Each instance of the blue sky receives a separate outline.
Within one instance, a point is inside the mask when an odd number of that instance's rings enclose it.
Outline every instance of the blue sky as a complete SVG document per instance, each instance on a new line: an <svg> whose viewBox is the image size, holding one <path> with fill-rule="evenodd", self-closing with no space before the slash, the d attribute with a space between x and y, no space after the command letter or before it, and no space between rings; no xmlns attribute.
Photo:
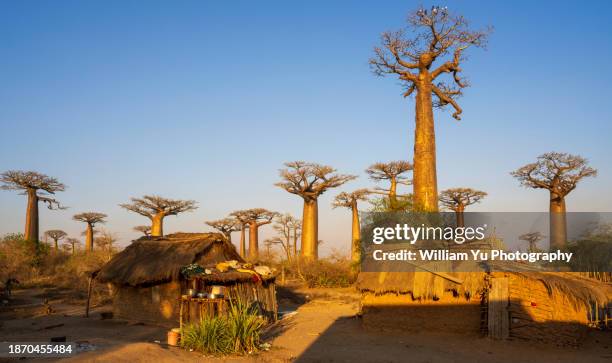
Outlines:
<svg viewBox="0 0 612 363"><path fill-rule="evenodd" d="M298 2L110 1L1 1L0 10L0 169L36 170L60 178L69 188L57 196L71 209L55 213L41 208L41 229L61 228L76 236L84 227L70 218L74 213L92 210L109 214L108 229L118 234L124 244L136 235L130 228L147 220L118 208L118 204L147 193L198 200L200 208L193 213L167 218L166 231L197 231L205 229L203 221L222 217L233 210L260 207L301 215L301 199L273 186L284 161L300 159L333 165L342 172L361 175L341 191L372 185L362 172L371 162L411 158L414 127L414 101L403 99L396 79L374 77L367 64L381 32L403 26L407 12L429 2L389 1L382 7L379 2L321 1ZM548 205L546 192L521 189L508 172L551 150L582 154L599 170L599 176L580 185L568 198L569 211L609 211L612 198L609 192L612 176L610 164L612 125L609 106L612 76L607 70L612 62L610 6L606 1L583 6L578 2L482 2L453 1L438 3L471 19L474 27L495 26L487 51L472 50L463 68L472 85L460 101L464 111L462 122L456 122L448 112L436 112L439 188L469 186L487 191L489 196L474 211L545 211ZM324 252L333 247L348 249L350 214L330 207L335 190L320 198L320 238L326 241ZM23 230L25 198L12 192L0 192L0 234Z"/></svg>

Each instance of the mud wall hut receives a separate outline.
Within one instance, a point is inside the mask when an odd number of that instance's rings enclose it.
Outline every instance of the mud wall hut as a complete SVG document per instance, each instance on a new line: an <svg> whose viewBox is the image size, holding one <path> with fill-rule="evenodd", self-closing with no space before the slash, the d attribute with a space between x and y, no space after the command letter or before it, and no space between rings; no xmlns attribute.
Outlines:
<svg viewBox="0 0 612 363"><path fill-rule="evenodd" d="M423 272L363 272L358 276L357 287L362 292L361 305L363 323L366 328L409 331L431 331L486 335L498 339L511 338L538 341L547 343L577 345L590 326L594 324L593 311L607 304L612 296L609 285L569 273L515 272L475 272L435 273Z"/></svg>
<svg viewBox="0 0 612 363"><path fill-rule="evenodd" d="M114 292L113 301L113 312L115 317L119 318L160 324L175 327L179 319L180 297L193 285L193 281L188 281L181 273L181 269L194 263L204 267L212 267L222 262L234 260L240 263L244 262L234 247L221 233L177 233L161 237L144 237L137 240L115 256L98 272L97 281L112 284ZM243 297L248 304L256 298L252 292L262 290L274 290L274 278L263 281L253 279L250 274L226 272L223 276L216 277L211 275L204 279L205 282L221 284L227 286L230 298L236 296L235 291L248 291L252 293Z"/></svg>

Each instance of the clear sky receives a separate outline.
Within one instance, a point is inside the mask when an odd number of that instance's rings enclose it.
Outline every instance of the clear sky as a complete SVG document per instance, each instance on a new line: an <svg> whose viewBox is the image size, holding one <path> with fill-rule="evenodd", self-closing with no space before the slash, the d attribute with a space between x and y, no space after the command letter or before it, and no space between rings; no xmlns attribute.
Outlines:
<svg viewBox="0 0 612 363"><path fill-rule="evenodd" d="M401 88L395 79L374 77L367 64L381 32L402 27L408 11L431 2L287 1L0 1L0 171L11 169L36 170L61 179L69 188L56 196L71 209L62 212L41 208L41 231L60 227L76 237L84 227L70 218L75 213L92 210L109 214L107 229L117 233L124 244L137 235L130 228L148 220L117 207L131 197L152 193L172 198L194 199L200 203L198 211L166 219L166 231L204 231L204 220L221 218L233 210L258 207L301 215L301 199L274 186L283 162L297 159L330 164L344 173L359 174L359 179L323 196L320 201L320 238L324 240L323 254L334 246L348 251L350 216L347 210L331 210L330 201L337 192L371 185L362 171L373 162L412 158L414 123L414 101L401 98ZM583 154L599 172L599 177L584 182L567 198L569 211L611 211L612 156L610 102L612 52L610 2L477 2L434 2L469 17L475 27L495 26L487 51L472 49L463 68L472 85L460 101L464 111L462 122L456 122L448 112L436 112L439 189L468 185L490 194L474 211L545 211L548 199L545 191L522 189L508 173L548 150ZM23 231L26 197L7 191L0 191L0 234Z"/></svg>

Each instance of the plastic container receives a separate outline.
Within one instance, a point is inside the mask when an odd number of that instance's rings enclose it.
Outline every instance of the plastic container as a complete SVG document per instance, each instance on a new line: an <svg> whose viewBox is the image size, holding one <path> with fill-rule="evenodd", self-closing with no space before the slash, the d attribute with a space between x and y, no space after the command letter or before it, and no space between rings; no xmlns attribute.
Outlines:
<svg viewBox="0 0 612 363"><path fill-rule="evenodd" d="M176 328L169 331L168 330L167 337L167 344L170 346L178 346L180 339L180 333L178 328Z"/></svg>

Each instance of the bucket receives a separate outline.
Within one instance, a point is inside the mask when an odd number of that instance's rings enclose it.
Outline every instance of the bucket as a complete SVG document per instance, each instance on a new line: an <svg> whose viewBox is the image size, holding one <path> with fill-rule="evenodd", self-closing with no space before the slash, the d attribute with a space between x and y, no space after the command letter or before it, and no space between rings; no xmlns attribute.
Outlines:
<svg viewBox="0 0 612 363"><path fill-rule="evenodd" d="M179 340L180 340L180 336L179 329L173 329L167 332L167 344L170 346L178 346Z"/></svg>

